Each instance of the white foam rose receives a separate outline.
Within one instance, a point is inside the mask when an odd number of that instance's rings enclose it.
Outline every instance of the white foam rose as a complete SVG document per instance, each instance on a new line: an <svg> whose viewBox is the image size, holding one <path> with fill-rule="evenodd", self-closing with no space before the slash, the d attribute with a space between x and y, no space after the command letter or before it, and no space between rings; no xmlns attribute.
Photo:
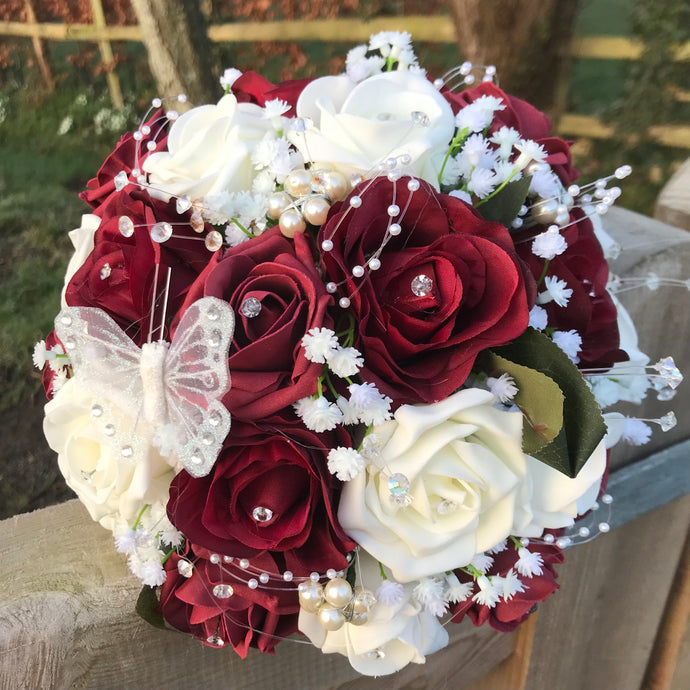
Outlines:
<svg viewBox="0 0 690 690"><path fill-rule="evenodd" d="M516 513L515 522L512 535L528 537L540 537L545 529L557 529L572 525L576 517L590 510L596 501L599 493L602 477L606 467L606 446L603 439L576 476L571 478L540 461L530 456L526 456L527 469L522 498L522 510Z"/></svg>
<svg viewBox="0 0 690 690"><path fill-rule="evenodd" d="M131 524L145 504L167 503L169 487L175 472L153 447L149 447L136 464L129 464L117 456L111 442L96 423L92 415L93 397L74 379L69 379L45 407L44 432L50 446L58 455L58 466L68 485L75 491L93 519L112 531L120 518ZM112 421L116 426L124 421L114 409Z"/></svg>
<svg viewBox="0 0 690 690"><path fill-rule="evenodd" d="M64 284L61 296L61 305L63 309L68 306L65 300L65 294L68 283L71 279L81 267L94 248L94 239L95 233L101 222L101 218L94 214L82 214L80 227L69 232L68 235L74 248L74 252L69 262L64 280Z"/></svg>
<svg viewBox="0 0 690 690"><path fill-rule="evenodd" d="M410 663L425 663L425 657L447 646L449 637L447 631L441 624L436 616L424 611L420 604L412 598L413 583L404 586L404 593L398 604L389 607L377 601L369 611L368 621L362 625L345 624L338 631L325 631L318 621L317 615L301 609L299 617L299 629L324 653L339 653L346 656L354 669L362 675L376 676L394 673ZM358 561L358 583L374 591L378 588L382 581L377 562L361 551Z"/></svg>
<svg viewBox="0 0 690 690"><path fill-rule="evenodd" d="M288 137L305 159L330 169L335 169L347 175L367 172L391 156L409 154L412 162L406 173L420 177L438 188L438 174L454 132L454 115L448 103L424 76L404 69L375 75L357 84L345 75L324 77L314 80L305 87L298 100L296 108L298 117L309 118L314 124L304 132L290 132ZM429 120L426 126L416 122L413 113L421 113Z"/></svg>
<svg viewBox="0 0 690 690"><path fill-rule="evenodd" d="M475 555L493 547L511 534L524 479L527 473L527 460L521 449L523 417L521 413L493 409L494 396L486 390L468 389L459 391L441 402L428 405L399 407L391 421L376 427L373 432L385 442L375 463L343 487L338 518L343 528L363 548L391 570L398 582L406 582L467 565ZM394 473L400 473L409 479L412 503L404 508L392 502L387 479Z"/></svg>
<svg viewBox="0 0 690 690"><path fill-rule="evenodd" d="M147 157L143 165L143 170L149 174L149 181L156 189L151 191L152 196L168 201L171 195L188 196L192 200L226 192L239 192L251 188L255 173L251 159L251 155L266 133L273 131L270 120L264 117L264 110L258 105L238 102L233 94L227 94L221 98L217 105L206 105L191 109L182 115L171 125L167 141L168 151L154 152Z"/></svg>

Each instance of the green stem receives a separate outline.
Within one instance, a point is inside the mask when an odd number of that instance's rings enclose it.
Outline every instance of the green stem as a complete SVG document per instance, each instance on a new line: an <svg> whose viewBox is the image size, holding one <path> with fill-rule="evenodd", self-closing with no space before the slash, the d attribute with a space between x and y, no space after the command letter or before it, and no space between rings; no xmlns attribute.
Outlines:
<svg viewBox="0 0 690 690"><path fill-rule="evenodd" d="M171 555L175 552L175 548L172 548L164 557L161 562L162 565L164 565Z"/></svg>
<svg viewBox="0 0 690 690"><path fill-rule="evenodd" d="M516 549L517 550L524 547L524 544L517 538L513 536L509 537Z"/></svg>
<svg viewBox="0 0 690 690"><path fill-rule="evenodd" d="M150 507L150 504L145 504L144 506L139 513L132 528L134 530L136 530L141 520L146 509Z"/></svg>
<svg viewBox="0 0 690 690"><path fill-rule="evenodd" d="M475 580L484 575L482 572L472 565L468 565L468 566L461 568L462 571L472 576Z"/></svg>
<svg viewBox="0 0 690 690"><path fill-rule="evenodd" d="M254 237L253 233L245 228L236 218L232 218L231 221L241 229L241 231L249 237L254 239Z"/></svg>
<svg viewBox="0 0 690 690"><path fill-rule="evenodd" d="M336 399L339 397L339 394L332 383L328 369L325 366L323 378L328 388L332 394Z"/></svg>
<svg viewBox="0 0 690 690"><path fill-rule="evenodd" d="M450 157L459 150L459 149L469 133L469 128L466 127L461 130L455 135L450 144L442 164L438 177L439 186L442 182L443 173Z"/></svg>
<svg viewBox="0 0 690 690"><path fill-rule="evenodd" d="M381 576L383 580L387 580L388 579L386 575L385 574L383 566L381 562L378 562L380 573Z"/></svg>
<svg viewBox="0 0 690 690"><path fill-rule="evenodd" d="M545 262L542 272L537 282L537 287L539 287L544 280L550 264L551 259L546 259Z"/></svg>

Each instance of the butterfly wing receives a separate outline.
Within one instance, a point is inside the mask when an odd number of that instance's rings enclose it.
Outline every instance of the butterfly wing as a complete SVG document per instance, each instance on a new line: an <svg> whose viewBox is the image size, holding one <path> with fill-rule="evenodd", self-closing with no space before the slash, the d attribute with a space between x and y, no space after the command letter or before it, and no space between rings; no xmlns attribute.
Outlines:
<svg viewBox="0 0 690 690"><path fill-rule="evenodd" d="M106 313L99 309L90 307L67 307L59 313L55 321L55 330L69 357L74 377L93 397L92 414L96 425L119 451L122 460L134 463L145 451L146 444L137 428L139 424L139 413L143 404L143 388L140 373L141 350Z"/></svg>
<svg viewBox="0 0 690 690"><path fill-rule="evenodd" d="M227 361L229 344L234 330L234 313L226 303L214 297L205 297L192 304L183 314L168 352L165 365L165 389L172 448L191 476L199 477L207 475L213 467L230 427L230 414L220 400L230 387L230 378Z"/></svg>

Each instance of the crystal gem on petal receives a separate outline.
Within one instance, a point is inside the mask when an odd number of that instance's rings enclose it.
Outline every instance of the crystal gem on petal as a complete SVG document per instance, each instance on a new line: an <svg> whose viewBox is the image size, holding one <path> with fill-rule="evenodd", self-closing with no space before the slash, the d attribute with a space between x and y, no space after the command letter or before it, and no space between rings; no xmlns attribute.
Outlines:
<svg viewBox="0 0 690 690"><path fill-rule="evenodd" d="M457 503L453 501L448 499L444 499L438 504L437 508L437 512L441 515L445 515L453 513L457 509L458 505Z"/></svg>
<svg viewBox="0 0 690 690"><path fill-rule="evenodd" d="M252 512L252 516L255 521L261 523L267 522L271 520L273 516L273 511L269 508L262 506L256 506Z"/></svg>
<svg viewBox="0 0 690 690"><path fill-rule="evenodd" d="M214 596L220 599L226 599L232 596L234 592L233 587L228 584L221 583L214 586L213 591Z"/></svg>
<svg viewBox="0 0 690 690"><path fill-rule="evenodd" d="M176 210L178 214L182 214L186 212L192 206L191 200L187 197L178 197L176 201Z"/></svg>
<svg viewBox="0 0 690 690"><path fill-rule="evenodd" d="M173 229L170 223L164 222L157 222L151 227L150 234L152 240L158 243L165 243L172 235Z"/></svg>
<svg viewBox="0 0 690 690"><path fill-rule="evenodd" d="M134 225L132 219L129 217L124 215L119 217L118 224L118 229L120 233L123 237L131 237L134 233Z"/></svg>
<svg viewBox="0 0 690 690"><path fill-rule="evenodd" d="M429 294L433 288L433 280L424 274L420 274L411 281L411 289L414 295L418 297L423 297Z"/></svg>
<svg viewBox="0 0 690 690"><path fill-rule="evenodd" d="M100 279L103 280L107 279L111 274L112 270L110 265L106 262L102 267L100 271Z"/></svg>
<svg viewBox="0 0 690 690"><path fill-rule="evenodd" d="M178 562L177 567L179 574L187 578L191 577L193 573L193 564L189 561L185 559L180 559Z"/></svg>
<svg viewBox="0 0 690 690"><path fill-rule="evenodd" d="M415 125L422 127L428 127L430 123L430 119L427 114L421 111L412 111L411 114L411 118Z"/></svg>
<svg viewBox="0 0 690 690"><path fill-rule="evenodd" d="M114 183L116 191L121 191L128 183L128 174L124 171L120 171L114 178Z"/></svg>
<svg viewBox="0 0 690 690"><path fill-rule="evenodd" d="M243 301L240 307L240 311L242 315L248 318L254 318L260 314L262 306L260 301L254 297L249 297Z"/></svg>
<svg viewBox="0 0 690 690"><path fill-rule="evenodd" d="M366 653L366 657L370 659L379 660L385 658L385 653L379 648L370 651Z"/></svg>
<svg viewBox="0 0 690 690"><path fill-rule="evenodd" d="M222 235L218 231L214 230L207 234L205 241L205 246L209 251L214 252L218 250L222 247L223 241Z"/></svg>
<svg viewBox="0 0 690 690"><path fill-rule="evenodd" d="M223 647L225 644L225 640L216 633L214 633L205 640L210 645L216 647Z"/></svg>

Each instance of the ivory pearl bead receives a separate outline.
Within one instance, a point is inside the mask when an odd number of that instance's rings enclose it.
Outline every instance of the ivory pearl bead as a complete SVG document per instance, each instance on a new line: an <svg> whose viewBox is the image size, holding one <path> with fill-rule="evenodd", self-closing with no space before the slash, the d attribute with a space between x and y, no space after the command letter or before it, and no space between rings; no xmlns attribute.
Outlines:
<svg viewBox="0 0 690 690"><path fill-rule="evenodd" d="M327 602L332 605L338 608L342 608L348 605L352 599L353 591L349 583L344 578L335 578L327 583L324 589L324 595Z"/></svg>

